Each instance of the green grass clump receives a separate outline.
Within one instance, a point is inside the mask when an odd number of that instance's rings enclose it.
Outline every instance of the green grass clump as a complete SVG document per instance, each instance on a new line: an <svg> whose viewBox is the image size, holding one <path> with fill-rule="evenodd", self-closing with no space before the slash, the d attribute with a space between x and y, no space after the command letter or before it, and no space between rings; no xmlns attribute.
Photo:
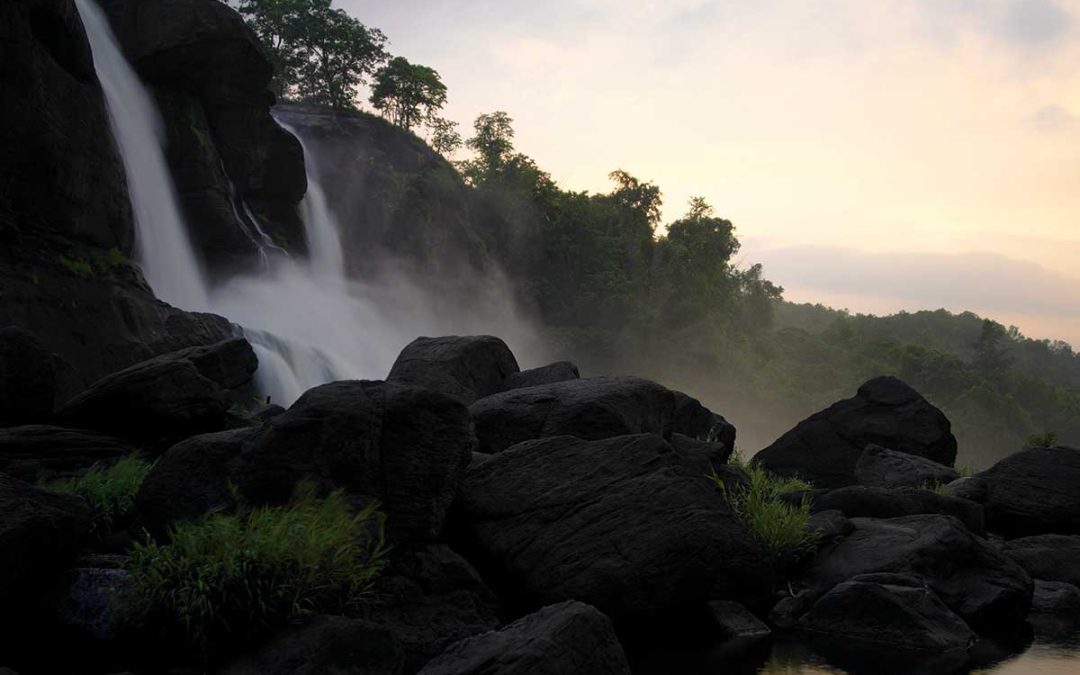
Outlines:
<svg viewBox="0 0 1080 675"><path fill-rule="evenodd" d="M199 522L178 524L171 532L168 543L160 544L151 540L135 546L128 568L132 579L130 598L142 612L182 629L189 641L205 650L226 639L250 637L280 625L298 614L343 612L370 588L385 565L384 517L374 503L355 513L341 491L319 499L308 488L288 506L249 508L235 514L213 514Z"/></svg>
<svg viewBox="0 0 1080 675"><path fill-rule="evenodd" d="M51 490L80 496L88 503L92 511L92 527L95 532L101 534L113 531L115 527L129 517L135 505L135 498L145 478L154 465L132 454L109 466L96 466L83 475L50 483L45 486Z"/></svg>
<svg viewBox="0 0 1080 675"><path fill-rule="evenodd" d="M1040 434L1034 434L1027 437L1023 445L1023 450L1049 448L1055 447L1058 442L1058 437L1055 431L1048 431Z"/></svg>
<svg viewBox="0 0 1080 675"><path fill-rule="evenodd" d="M744 470L749 478L749 484L729 486L714 472L710 477L725 495L734 512L767 552L774 569L784 571L817 549L821 533L808 530L807 523L810 516L810 500L805 498L796 504L781 500L782 495L813 489L811 484L795 478L787 478L775 475L756 462L745 463L735 455L732 463Z"/></svg>

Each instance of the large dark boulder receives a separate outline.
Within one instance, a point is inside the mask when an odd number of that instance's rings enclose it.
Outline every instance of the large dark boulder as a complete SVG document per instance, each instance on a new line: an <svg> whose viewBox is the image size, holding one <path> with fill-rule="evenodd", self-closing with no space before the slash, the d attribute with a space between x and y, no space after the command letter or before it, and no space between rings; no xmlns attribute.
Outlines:
<svg viewBox="0 0 1080 675"><path fill-rule="evenodd" d="M1057 614L1069 617L1075 617L1080 616L1080 588L1072 584L1059 581L1049 581L1038 579L1034 580L1034 590L1031 610L1032 614Z"/></svg>
<svg viewBox="0 0 1080 675"><path fill-rule="evenodd" d="M854 474L856 481L861 485L873 487L898 488L924 488L950 483L959 478L959 473L954 469L920 456L894 451L875 444L867 445L856 464Z"/></svg>
<svg viewBox="0 0 1080 675"><path fill-rule="evenodd" d="M81 499L73 496L53 493L0 473L0 599L9 599L16 596L28 597L49 590L44 585L52 574L57 573L70 561L89 532L90 522L89 509ZM4 622L16 618L10 614L0 620Z"/></svg>
<svg viewBox="0 0 1080 675"><path fill-rule="evenodd" d="M97 432L42 425L29 425L0 430L0 472L31 482L71 477L97 464L108 464L137 452L136 448L125 441Z"/></svg>
<svg viewBox="0 0 1080 675"><path fill-rule="evenodd" d="M673 428L676 398L673 392L651 381L633 377L597 377L567 381L504 392L480 399L470 406L482 452L498 452L526 440L564 435L569 435L588 440L597 440L630 434L654 433L670 439Z"/></svg>
<svg viewBox="0 0 1080 675"><path fill-rule="evenodd" d="M1080 587L1080 536L1072 536L1048 534L1026 537L1007 541L1002 549L1004 553L1027 571L1032 578L1064 582Z"/></svg>
<svg viewBox="0 0 1080 675"><path fill-rule="evenodd" d="M713 412L704 406L696 399L682 392L674 391L675 403L674 414L672 424L673 431L689 437L725 446L730 453L734 451L736 436L736 428L720 415Z"/></svg>
<svg viewBox="0 0 1080 675"><path fill-rule="evenodd" d="M576 379L580 379L580 372L576 365L568 361L560 361L551 364L510 374L504 381L501 390L505 391L530 387Z"/></svg>
<svg viewBox="0 0 1080 675"><path fill-rule="evenodd" d="M215 272L239 261L256 262L258 247L263 243L250 219L258 218L258 227L294 250L303 250L305 240L296 209L307 188L302 149L296 139L278 126L269 113L274 100L268 89L273 70L256 36L234 9L216 0L104 0L104 5L123 49L143 80L154 86L168 133L168 158L176 180L179 195L196 247Z"/></svg>
<svg viewBox="0 0 1080 675"><path fill-rule="evenodd" d="M1045 533L1080 533L1080 461L1080 449L1056 447L1021 451L1006 458L977 476L986 486L985 504L988 528L1013 537Z"/></svg>
<svg viewBox="0 0 1080 675"><path fill-rule="evenodd" d="M786 476L798 476L820 487L842 487L856 482L855 469L858 459L869 444L877 444L899 452L920 456L948 466L955 462L957 445L947 418L913 389L895 377L878 377L863 384L853 398L840 401L804 420L756 455L755 459L771 471Z"/></svg>
<svg viewBox="0 0 1080 675"><path fill-rule="evenodd" d="M975 534L985 534L985 520L982 506L968 500L940 494L925 490L903 490L878 487L850 486L831 491L816 498L812 508L812 512L835 510L841 511L848 517L892 518L920 514L938 514L954 516Z"/></svg>
<svg viewBox="0 0 1080 675"><path fill-rule="evenodd" d="M977 636L965 622L948 608L920 578L896 574L861 575L839 584L821 597L797 624L799 630L842 643L887 651L891 659L893 650L922 652L935 656L950 652L963 652L976 641Z"/></svg>
<svg viewBox="0 0 1080 675"><path fill-rule="evenodd" d="M275 634L255 652L239 657L217 672L223 675L401 675L405 653L390 630L370 621L337 616L314 616L300 624L290 626Z"/></svg>
<svg viewBox="0 0 1080 675"><path fill-rule="evenodd" d="M247 447L233 478L245 497L256 503L280 503L288 500L299 480L310 480L326 488L341 488L358 499L377 498L388 517L388 535L398 543L432 541L439 533L448 509L458 492L476 442L467 408L457 400L436 391L393 382L343 381L320 386L306 392L288 411L268 421L256 439Z"/></svg>
<svg viewBox="0 0 1080 675"><path fill-rule="evenodd" d="M1024 619L1031 601L1032 583L1030 576L1018 565L985 540L973 534L954 517L938 515L918 515L884 520L865 518L852 518L855 529L843 539L822 548L807 566L801 578L801 584L815 593L824 593L838 584L863 574L891 573L913 575L919 578L955 613L974 626L1003 626Z"/></svg>
<svg viewBox="0 0 1080 675"><path fill-rule="evenodd" d="M56 375L53 357L33 334L14 326L0 329L0 428L45 421L53 412L56 395Z"/></svg>
<svg viewBox="0 0 1080 675"><path fill-rule="evenodd" d="M173 522L185 520L195 520L212 511L228 509L236 505L230 481L241 463L241 453L244 445L251 442L259 432L258 428L248 427L239 429L200 435L189 438L173 446L160 457L142 483L136 498L136 511L141 524L156 532L162 532Z"/></svg>
<svg viewBox="0 0 1080 675"><path fill-rule="evenodd" d="M520 371L516 359L505 343L498 337L484 335L480 336L449 336L432 338L420 337L406 346L395 361L386 380L432 389L453 397L468 405L478 399L500 391L502 384L507 377Z"/></svg>
<svg viewBox="0 0 1080 675"><path fill-rule="evenodd" d="M234 339L206 347L199 347L161 356L135 365L100 380L64 405L56 414L67 425L104 431L128 438L151 440L180 438L224 428L225 414L233 401L229 389L251 379L258 363L250 345L243 339Z"/></svg>
<svg viewBox="0 0 1080 675"><path fill-rule="evenodd" d="M630 670L624 653L609 619L596 609L580 602L571 601L549 606L522 618L499 631L486 633L462 641L452 646L421 670L421 675L629 675Z"/></svg>
<svg viewBox="0 0 1080 675"><path fill-rule="evenodd" d="M617 621L659 621L712 599L747 598L755 601L771 582L763 551L746 531L721 494L700 471L686 466L678 453L658 435L646 434L591 442L567 436L525 442L470 467L455 522L480 571L510 603L527 608L574 598L593 604Z"/></svg>

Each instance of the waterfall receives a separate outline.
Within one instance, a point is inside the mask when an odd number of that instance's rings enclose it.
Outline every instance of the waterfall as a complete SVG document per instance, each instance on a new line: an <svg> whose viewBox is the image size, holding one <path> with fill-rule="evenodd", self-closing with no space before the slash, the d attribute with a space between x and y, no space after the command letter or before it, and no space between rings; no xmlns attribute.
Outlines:
<svg viewBox="0 0 1080 675"><path fill-rule="evenodd" d="M191 310L208 310L208 292L203 272L189 240L168 168L161 147L164 131L156 106L121 52L104 13L92 0L74 0L84 25L93 56L94 65L106 99L112 131L124 165L136 226L136 247L137 261L156 296L176 306Z"/></svg>

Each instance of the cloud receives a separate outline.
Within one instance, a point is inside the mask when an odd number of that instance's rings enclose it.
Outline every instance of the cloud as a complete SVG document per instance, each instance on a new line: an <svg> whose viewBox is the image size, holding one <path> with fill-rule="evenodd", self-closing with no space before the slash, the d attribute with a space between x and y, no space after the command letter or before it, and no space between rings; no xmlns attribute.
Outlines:
<svg viewBox="0 0 1080 675"><path fill-rule="evenodd" d="M1076 126L1080 119L1068 109L1058 104L1051 104L1040 107L1028 117L1027 122L1035 130L1046 133L1056 133L1072 129Z"/></svg>
<svg viewBox="0 0 1080 675"><path fill-rule="evenodd" d="M1003 16L998 25L998 31L1004 37L1016 43L1026 46L1040 46L1055 42L1066 35L1070 30L1073 19L1070 13L1053 0L1015 0L1007 4Z"/></svg>

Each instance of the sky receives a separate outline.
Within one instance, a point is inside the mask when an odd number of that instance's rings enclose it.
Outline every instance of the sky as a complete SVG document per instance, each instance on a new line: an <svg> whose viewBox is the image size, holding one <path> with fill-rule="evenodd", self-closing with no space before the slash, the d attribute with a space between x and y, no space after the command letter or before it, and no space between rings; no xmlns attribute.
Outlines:
<svg viewBox="0 0 1080 675"><path fill-rule="evenodd" d="M1080 0L665 0L336 0L336 5L388 35L390 52L437 69L450 90L446 114L468 132L477 114L504 109L515 119L516 145L568 189L608 191L607 173L618 167L662 187L667 220L680 216L690 195L702 195L737 226L743 264L762 262L768 278L785 287L787 299L877 313L923 309L971 310L1018 327L1032 337L1065 339L1080 348Z"/></svg>

